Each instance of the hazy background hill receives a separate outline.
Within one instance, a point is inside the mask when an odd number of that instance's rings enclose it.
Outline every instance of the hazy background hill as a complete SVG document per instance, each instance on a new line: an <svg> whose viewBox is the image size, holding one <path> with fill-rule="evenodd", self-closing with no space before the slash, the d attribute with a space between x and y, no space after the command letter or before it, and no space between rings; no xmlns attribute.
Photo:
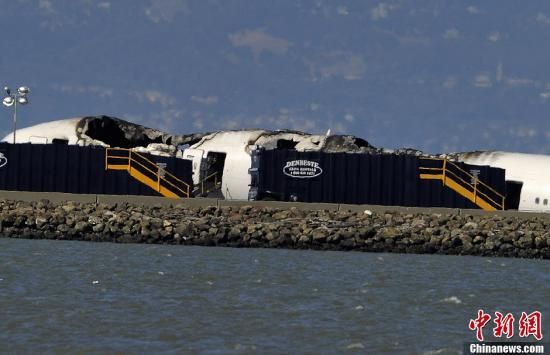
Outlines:
<svg viewBox="0 0 550 355"><path fill-rule="evenodd" d="M408 146L432 152L483 149L496 149L550 154L550 3L541 1L362 1L131 0L0 0L0 31L2 38L0 61L0 84L14 87L23 84L31 87L31 104L19 110L18 127L61 118L84 115L109 114L153 127L180 133L250 127L299 129L317 133L331 132L359 135L377 146L392 148ZM0 111L0 133L7 134L11 129L11 111L3 107Z"/></svg>

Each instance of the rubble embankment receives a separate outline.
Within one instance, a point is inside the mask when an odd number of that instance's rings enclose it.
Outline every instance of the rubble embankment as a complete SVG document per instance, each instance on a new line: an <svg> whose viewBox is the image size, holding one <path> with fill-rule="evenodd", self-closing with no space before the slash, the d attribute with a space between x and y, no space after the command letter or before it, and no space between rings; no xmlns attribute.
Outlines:
<svg viewBox="0 0 550 355"><path fill-rule="evenodd" d="M176 244L214 246L331 250L351 250L375 252L418 253L516 257L550 259L550 219L538 217L524 218L486 214L473 216L433 213L392 212L308 211L295 208L283 209L247 206L237 207L223 207L149 206L126 204L81 203L75 202L53 203L47 200L29 202L2 200L0 204L0 237L94 241L123 243Z"/></svg>

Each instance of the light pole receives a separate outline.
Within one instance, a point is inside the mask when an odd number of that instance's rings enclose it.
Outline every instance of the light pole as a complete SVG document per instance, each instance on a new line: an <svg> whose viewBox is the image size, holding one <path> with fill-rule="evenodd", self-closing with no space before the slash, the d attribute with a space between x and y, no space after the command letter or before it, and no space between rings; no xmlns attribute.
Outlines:
<svg viewBox="0 0 550 355"><path fill-rule="evenodd" d="M19 87L15 93L11 93L10 87L4 87L6 95L3 99L3 105L8 106L6 107L14 106L13 123L14 128L13 129L13 144L17 143L16 142L16 130L17 108L17 104L23 105L27 104L28 100L27 96L30 91L28 87L24 86Z"/></svg>

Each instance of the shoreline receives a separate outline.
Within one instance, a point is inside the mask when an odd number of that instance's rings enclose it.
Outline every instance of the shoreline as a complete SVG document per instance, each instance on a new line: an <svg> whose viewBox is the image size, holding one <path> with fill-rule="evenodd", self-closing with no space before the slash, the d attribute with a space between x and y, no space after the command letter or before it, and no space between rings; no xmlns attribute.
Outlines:
<svg viewBox="0 0 550 355"><path fill-rule="evenodd" d="M490 214L441 209L425 209L381 207L366 210L363 206L352 206L348 209L313 209L327 207L313 204L282 208L263 206L244 201L224 206L194 206L183 203L152 204L120 202L116 203L67 201L58 203L42 199L37 201L0 200L0 236L11 238L73 240L104 242L274 248L406 253L493 256L550 259L550 218L542 216ZM196 203L207 204L208 201L196 199Z"/></svg>

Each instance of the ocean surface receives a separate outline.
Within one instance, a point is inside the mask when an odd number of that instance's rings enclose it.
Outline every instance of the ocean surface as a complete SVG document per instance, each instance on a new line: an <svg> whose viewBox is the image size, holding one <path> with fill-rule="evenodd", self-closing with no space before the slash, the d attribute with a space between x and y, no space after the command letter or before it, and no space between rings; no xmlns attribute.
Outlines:
<svg viewBox="0 0 550 355"><path fill-rule="evenodd" d="M465 342L474 341L474 333L467 328L469 320L476 317L479 308L492 315L494 311L511 312L518 320L521 312L542 311L543 317L550 316L550 262L541 260L449 256L307 251L264 249L243 249L33 240L0 239L0 352L21 352L90 353L94 352L238 354L247 353L377 353L460 354Z"/></svg>

